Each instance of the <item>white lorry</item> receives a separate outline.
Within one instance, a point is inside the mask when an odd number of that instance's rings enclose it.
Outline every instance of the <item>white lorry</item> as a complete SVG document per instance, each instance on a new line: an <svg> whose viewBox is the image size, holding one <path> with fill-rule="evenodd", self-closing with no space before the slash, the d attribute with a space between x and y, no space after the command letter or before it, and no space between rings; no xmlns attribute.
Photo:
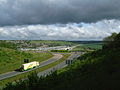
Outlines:
<svg viewBox="0 0 120 90"><path fill-rule="evenodd" d="M25 71L39 66L39 62L35 61L32 62L24 64L21 65L20 70L21 71Z"/></svg>

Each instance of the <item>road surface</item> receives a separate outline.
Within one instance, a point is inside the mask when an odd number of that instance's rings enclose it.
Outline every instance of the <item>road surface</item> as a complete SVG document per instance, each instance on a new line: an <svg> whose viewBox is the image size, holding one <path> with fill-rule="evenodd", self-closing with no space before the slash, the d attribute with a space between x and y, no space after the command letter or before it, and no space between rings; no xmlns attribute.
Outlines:
<svg viewBox="0 0 120 90"><path fill-rule="evenodd" d="M59 68L63 68L69 65L65 63L67 62L66 61L64 61L60 63L59 64L54 66L54 67L48 69L38 73L38 76L45 76L56 70L61 69ZM71 56L66 60L74 60L80 56L80 53L72 53Z"/></svg>
<svg viewBox="0 0 120 90"><path fill-rule="evenodd" d="M14 71L3 74L0 74L0 80L1 80L11 77L15 76L19 74L25 73L36 69L35 67L34 69L33 69L26 71L22 72ZM61 54L54 54L54 56L46 61L40 63L40 66L36 68L39 68L49 64L58 60L63 57L62 56Z"/></svg>
<svg viewBox="0 0 120 90"><path fill-rule="evenodd" d="M38 76L50 74L50 72L51 72L64 67L67 66L66 61L64 61L58 64L59 65L53 66L53 67L38 73ZM37 68L29 70L28 71L20 72L15 71L3 74L0 75L0 80L2 80L10 77L15 76L19 74L25 73L36 69ZM50 59L46 61L42 62L38 68L42 67L56 61L60 59L61 57L62 59L62 55L60 54L55 54L53 55L55 56ZM77 53L76 55L76 53L72 53L71 56L66 60L72 60L80 56L81 55Z"/></svg>

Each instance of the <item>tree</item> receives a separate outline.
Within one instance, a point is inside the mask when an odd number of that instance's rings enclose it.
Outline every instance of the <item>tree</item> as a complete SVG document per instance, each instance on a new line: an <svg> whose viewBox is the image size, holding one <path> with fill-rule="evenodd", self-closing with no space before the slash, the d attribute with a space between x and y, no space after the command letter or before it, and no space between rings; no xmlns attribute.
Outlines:
<svg viewBox="0 0 120 90"><path fill-rule="evenodd" d="M112 35L105 38L103 40L104 46L103 44L103 49L108 49L115 48L119 48L120 46L120 32L119 34L115 33L112 33Z"/></svg>

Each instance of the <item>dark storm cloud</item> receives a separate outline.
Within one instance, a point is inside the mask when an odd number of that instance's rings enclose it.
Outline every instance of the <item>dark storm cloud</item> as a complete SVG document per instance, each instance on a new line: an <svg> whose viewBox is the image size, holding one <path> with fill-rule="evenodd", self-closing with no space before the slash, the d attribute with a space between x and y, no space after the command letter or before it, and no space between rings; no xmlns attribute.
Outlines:
<svg viewBox="0 0 120 90"><path fill-rule="evenodd" d="M77 22L92 22L97 21L103 19L119 19L120 17L120 0L1 0L0 3L0 25L5 25L22 24L43 24L60 23Z"/></svg>

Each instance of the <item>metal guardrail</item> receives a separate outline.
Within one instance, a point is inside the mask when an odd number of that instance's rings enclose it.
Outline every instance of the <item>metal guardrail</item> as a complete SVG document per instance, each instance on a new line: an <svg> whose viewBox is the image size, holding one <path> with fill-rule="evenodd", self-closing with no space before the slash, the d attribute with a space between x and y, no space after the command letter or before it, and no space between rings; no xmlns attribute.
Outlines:
<svg viewBox="0 0 120 90"><path fill-rule="evenodd" d="M81 55L79 54L73 54L66 60L66 64L69 65L73 63L75 59L76 59Z"/></svg>

